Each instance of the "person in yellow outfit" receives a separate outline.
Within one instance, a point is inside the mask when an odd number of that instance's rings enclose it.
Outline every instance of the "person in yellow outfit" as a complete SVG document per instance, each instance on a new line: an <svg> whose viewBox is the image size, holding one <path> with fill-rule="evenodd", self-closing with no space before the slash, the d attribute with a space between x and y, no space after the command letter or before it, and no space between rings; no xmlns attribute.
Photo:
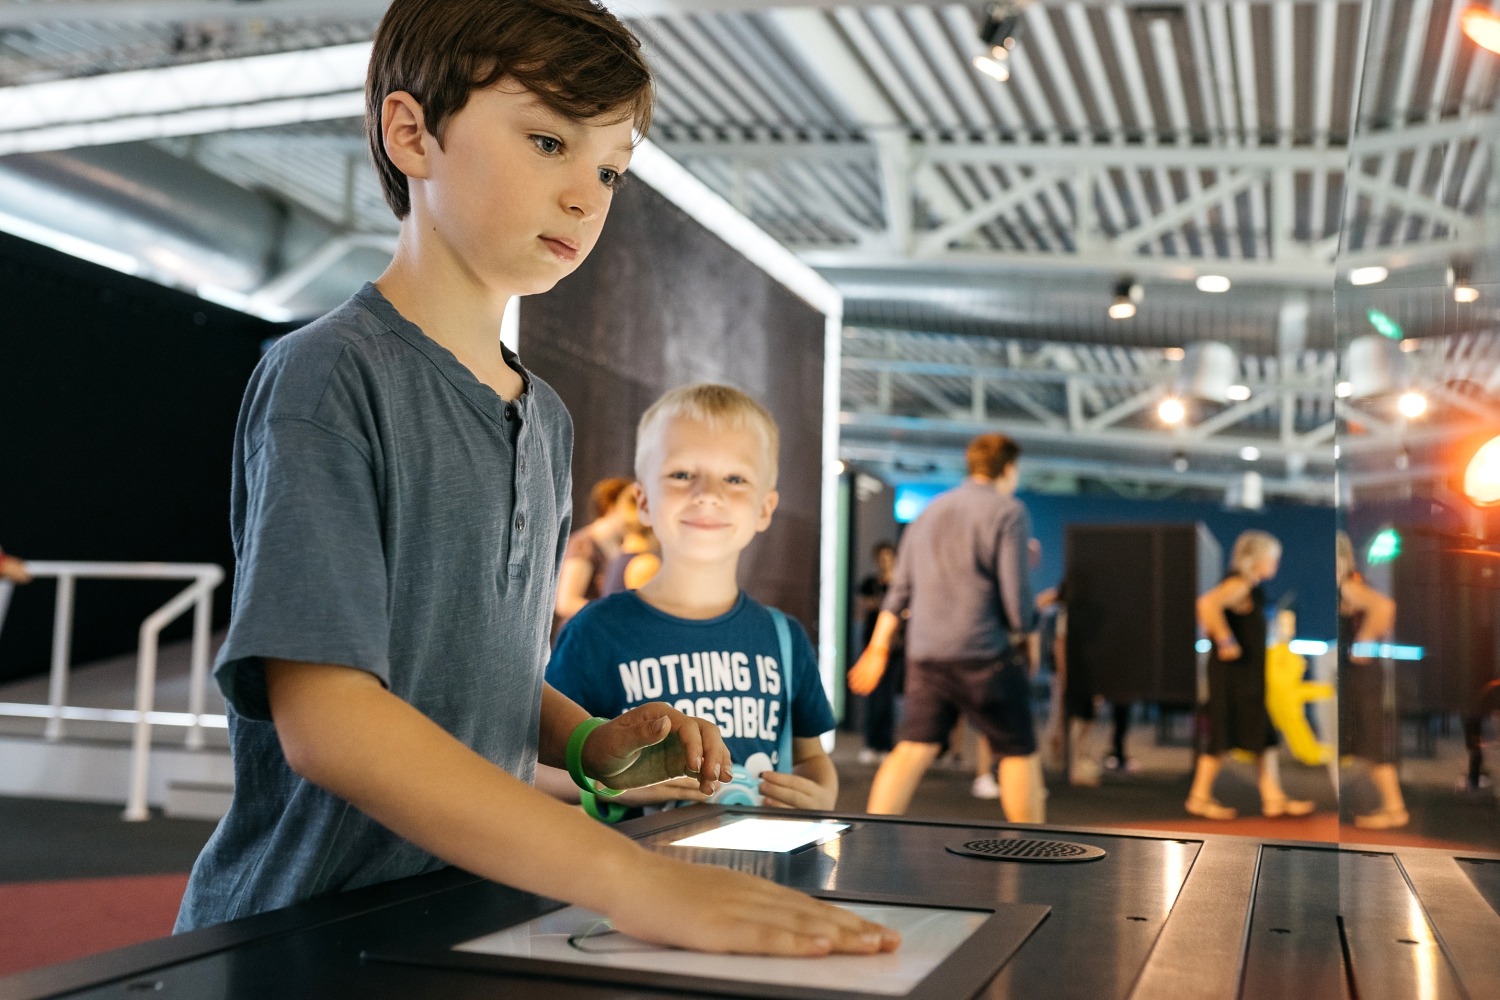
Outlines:
<svg viewBox="0 0 1500 1000"><path fill-rule="evenodd" d="M1288 608L1277 613L1275 642L1268 647L1266 655L1266 706L1273 724L1281 733L1290 752L1301 763L1309 765L1327 765L1333 758L1333 747L1319 741L1308 722L1305 707L1308 703L1334 698L1335 690L1333 684L1305 681L1306 659L1291 650L1289 644L1295 635L1296 615Z"/></svg>

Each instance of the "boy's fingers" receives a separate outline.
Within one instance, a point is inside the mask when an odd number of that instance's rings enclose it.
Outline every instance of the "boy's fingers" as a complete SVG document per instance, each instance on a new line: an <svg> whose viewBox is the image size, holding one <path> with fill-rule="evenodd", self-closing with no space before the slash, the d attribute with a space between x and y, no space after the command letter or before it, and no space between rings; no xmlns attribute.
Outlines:
<svg viewBox="0 0 1500 1000"><path fill-rule="evenodd" d="M716 725L706 720L694 719L700 731L702 743L703 761L701 773L706 778L724 781L733 780L732 757L721 732Z"/></svg>
<svg viewBox="0 0 1500 1000"><path fill-rule="evenodd" d="M825 940L833 952L865 954L894 949L899 943L899 934L862 918L848 910L814 900L815 909L794 914L783 926L804 937Z"/></svg>
<svg viewBox="0 0 1500 1000"><path fill-rule="evenodd" d="M695 719L685 718L684 723L678 727L677 734L681 745L686 772L703 778L704 752L703 741Z"/></svg>

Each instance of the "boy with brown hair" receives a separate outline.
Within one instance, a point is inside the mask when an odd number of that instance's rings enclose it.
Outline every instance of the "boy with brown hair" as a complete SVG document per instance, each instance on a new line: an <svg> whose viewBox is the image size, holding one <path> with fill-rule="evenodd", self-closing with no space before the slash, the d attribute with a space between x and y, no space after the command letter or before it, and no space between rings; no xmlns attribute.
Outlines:
<svg viewBox="0 0 1500 1000"><path fill-rule="evenodd" d="M389 269L337 310L276 344L251 378L237 426L231 515L237 562L232 621L214 673L229 702L236 798L194 868L177 926L185 930L449 865L601 912L626 934L701 950L788 954L878 951L896 946L891 932L786 888L722 868L687 864L643 848L530 787L536 761L570 765L580 782L625 789L691 774L706 794L730 774L728 754L715 728L658 702L604 723L542 683L556 575L569 528L571 423L558 397L499 343L500 318L511 296L544 291L572 271L593 247L637 135L648 125L652 84L635 39L611 14L589 0L394 0L375 35L367 91L367 130L388 201L403 225Z"/></svg>

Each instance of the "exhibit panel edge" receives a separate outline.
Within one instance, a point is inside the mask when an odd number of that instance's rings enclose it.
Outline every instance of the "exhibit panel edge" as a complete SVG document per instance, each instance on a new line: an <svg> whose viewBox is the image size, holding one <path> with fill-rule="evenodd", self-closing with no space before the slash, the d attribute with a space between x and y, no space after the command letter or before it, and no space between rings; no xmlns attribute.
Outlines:
<svg viewBox="0 0 1500 1000"><path fill-rule="evenodd" d="M823 403L820 416L822 444L820 486L818 629L819 674L830 704L835 703L840 654L838 636L841 626L837 594L839 586L838 516L840 371L843 318L843 295L829 282L648 139L635 146L629 172L757 268L824 316ZM521 350L523 301L518 299L519 306L508 310L501 338L512 350ZM823 736L831 749L832 733Z"/></svg>

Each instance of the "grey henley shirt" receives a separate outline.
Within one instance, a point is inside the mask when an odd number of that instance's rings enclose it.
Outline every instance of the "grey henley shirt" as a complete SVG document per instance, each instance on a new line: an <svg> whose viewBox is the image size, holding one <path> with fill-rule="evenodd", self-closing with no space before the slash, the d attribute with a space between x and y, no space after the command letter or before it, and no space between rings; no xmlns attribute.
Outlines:
<svg viewBox="0 0 1500 1000"><path fill-rule="evenodd" d="M507 403L368 284L342 307L274 345L256 369L243 400L234 447L231 525L236 558L231 625L214 673L228 701L235 782L233 803L195 865L177 924L181 931L288 905L311 897L434 870L443 863L289 769L269 715L264 668L266 658L337 664L368 672L469 747L522 780L532 781L555 582L570 524L572 423L558 395L505 354L526 382L522 396Z"/></svg>

